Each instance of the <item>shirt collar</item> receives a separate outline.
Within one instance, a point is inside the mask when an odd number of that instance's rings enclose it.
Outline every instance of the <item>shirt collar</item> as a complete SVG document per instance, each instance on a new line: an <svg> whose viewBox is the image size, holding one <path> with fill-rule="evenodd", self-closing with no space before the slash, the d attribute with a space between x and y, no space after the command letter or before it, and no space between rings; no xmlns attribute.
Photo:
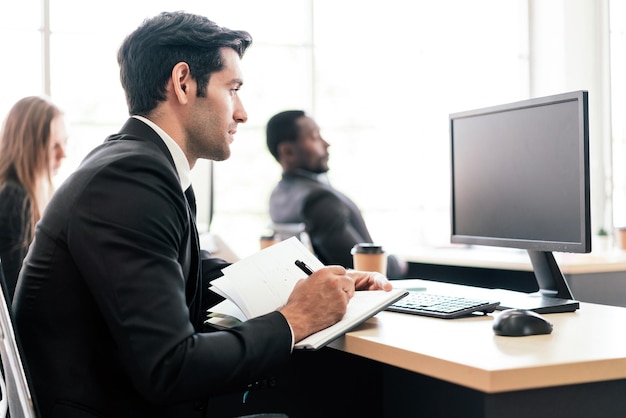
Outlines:
<svg viewBox="0 0 626 418"><path fill-rule="evenodd" d="M307 170L301 169L296 169L289 172L285 172L285 174L293 174L308 178L323 184L330 185L330 182L327 173L315 173Z"/></svg>
<svg viewBox="0 0 626 418"><path fill-rule="evenodd" d="M175 168L179 177L182 190L184 191L191 186L191 170L187 159L184 153L178 144L162 129L156 124L150 120L142 116L137 115L133 115L133 117L145 123L155 131L163 141L167 147L174 161Z"/></svg>

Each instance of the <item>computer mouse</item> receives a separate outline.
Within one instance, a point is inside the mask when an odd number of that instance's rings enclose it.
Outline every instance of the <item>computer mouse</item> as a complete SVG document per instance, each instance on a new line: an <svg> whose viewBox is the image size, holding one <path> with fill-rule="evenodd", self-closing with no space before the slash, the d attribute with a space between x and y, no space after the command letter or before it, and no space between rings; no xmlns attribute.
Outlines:
<svg viewBox="0 0 626 418"><path fill-rule="evenodd" d="M553 329L553 324L534 311L523 309L507 309L502 311L499 315L495 316L492 327L496 335L505 336L525 336L546 334L550 334Z"/></svg>

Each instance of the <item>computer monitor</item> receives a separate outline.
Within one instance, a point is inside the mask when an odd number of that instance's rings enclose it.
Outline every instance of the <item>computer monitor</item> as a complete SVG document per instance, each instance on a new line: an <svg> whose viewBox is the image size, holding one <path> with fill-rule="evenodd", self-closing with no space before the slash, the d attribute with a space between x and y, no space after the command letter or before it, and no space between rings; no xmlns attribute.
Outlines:
<svg viewBox="0 0 626 418"><path fill-rule="evenodd" d="M585 90L561 94L450 114L451 168L451 243L457 243L516 248L527 250L540 291L514 300L501 300L500 309L513 308L530 309L540 313L573 311L580 308L554 258L553 252L587 253L591 251L589 147L588 122L588 94Z"/></svg>

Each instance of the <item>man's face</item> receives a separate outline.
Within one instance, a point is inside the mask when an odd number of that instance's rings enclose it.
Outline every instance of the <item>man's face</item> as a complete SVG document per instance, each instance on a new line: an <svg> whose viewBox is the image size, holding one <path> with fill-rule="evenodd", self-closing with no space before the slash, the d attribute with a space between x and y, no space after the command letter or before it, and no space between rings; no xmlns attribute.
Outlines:
<svg viewBox="0 0 626 418"><path fill-rule="evenodd" d="M193 159L202 158L218 161L228 159L230 155L230 145L233 141L239 123L245 123L247 119L247 114L237 93L243 84L243 78L238 54L232 48L222 48L222 55L225 65L224 69L218 72L212 73L206 91L206 97L193 97L192 105L185 126L187 141L187 152Z"/></svg>
<svg viewBox="0 0 626 418"><path fill-rule="evenodd" d="M322 137L320 133L319 127L312 118L305 116L298 119L297 123L300 129L299 137L295 143L296 167L317 173L323 173L328 171L328 160L329 156L328 149L329 145Z"/></svg>

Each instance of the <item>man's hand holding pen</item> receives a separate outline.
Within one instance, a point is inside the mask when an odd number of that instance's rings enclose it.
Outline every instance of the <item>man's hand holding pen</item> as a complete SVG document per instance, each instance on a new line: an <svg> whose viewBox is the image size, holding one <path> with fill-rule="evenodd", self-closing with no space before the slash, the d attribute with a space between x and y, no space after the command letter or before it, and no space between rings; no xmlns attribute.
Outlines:
<svg viewBox="0 0 626 418"><path fill-rule="evenodd" d="M387 278L387 277L382 274L377 272L359 271L348 269L345 273L354 280L355 290L383 290L390 291L393 287ZM296 260L295 263L305 274L309 275L313 274L313 271L307 264L300 260Z"/></svg>
<svg viewBox="0 0 626 418"><path fill-rule="evenodd" d="M309 276L305 279L301 279L295 286L285 306L279 310L285 317L293 329L295 343L311 334L334 324L342 318L346 311L348 303L354 294L355 290L389 290L393 287L384 276L378 273L347 270L340 266L326 266L314 272L300 261L295 264Z"/></svg>

